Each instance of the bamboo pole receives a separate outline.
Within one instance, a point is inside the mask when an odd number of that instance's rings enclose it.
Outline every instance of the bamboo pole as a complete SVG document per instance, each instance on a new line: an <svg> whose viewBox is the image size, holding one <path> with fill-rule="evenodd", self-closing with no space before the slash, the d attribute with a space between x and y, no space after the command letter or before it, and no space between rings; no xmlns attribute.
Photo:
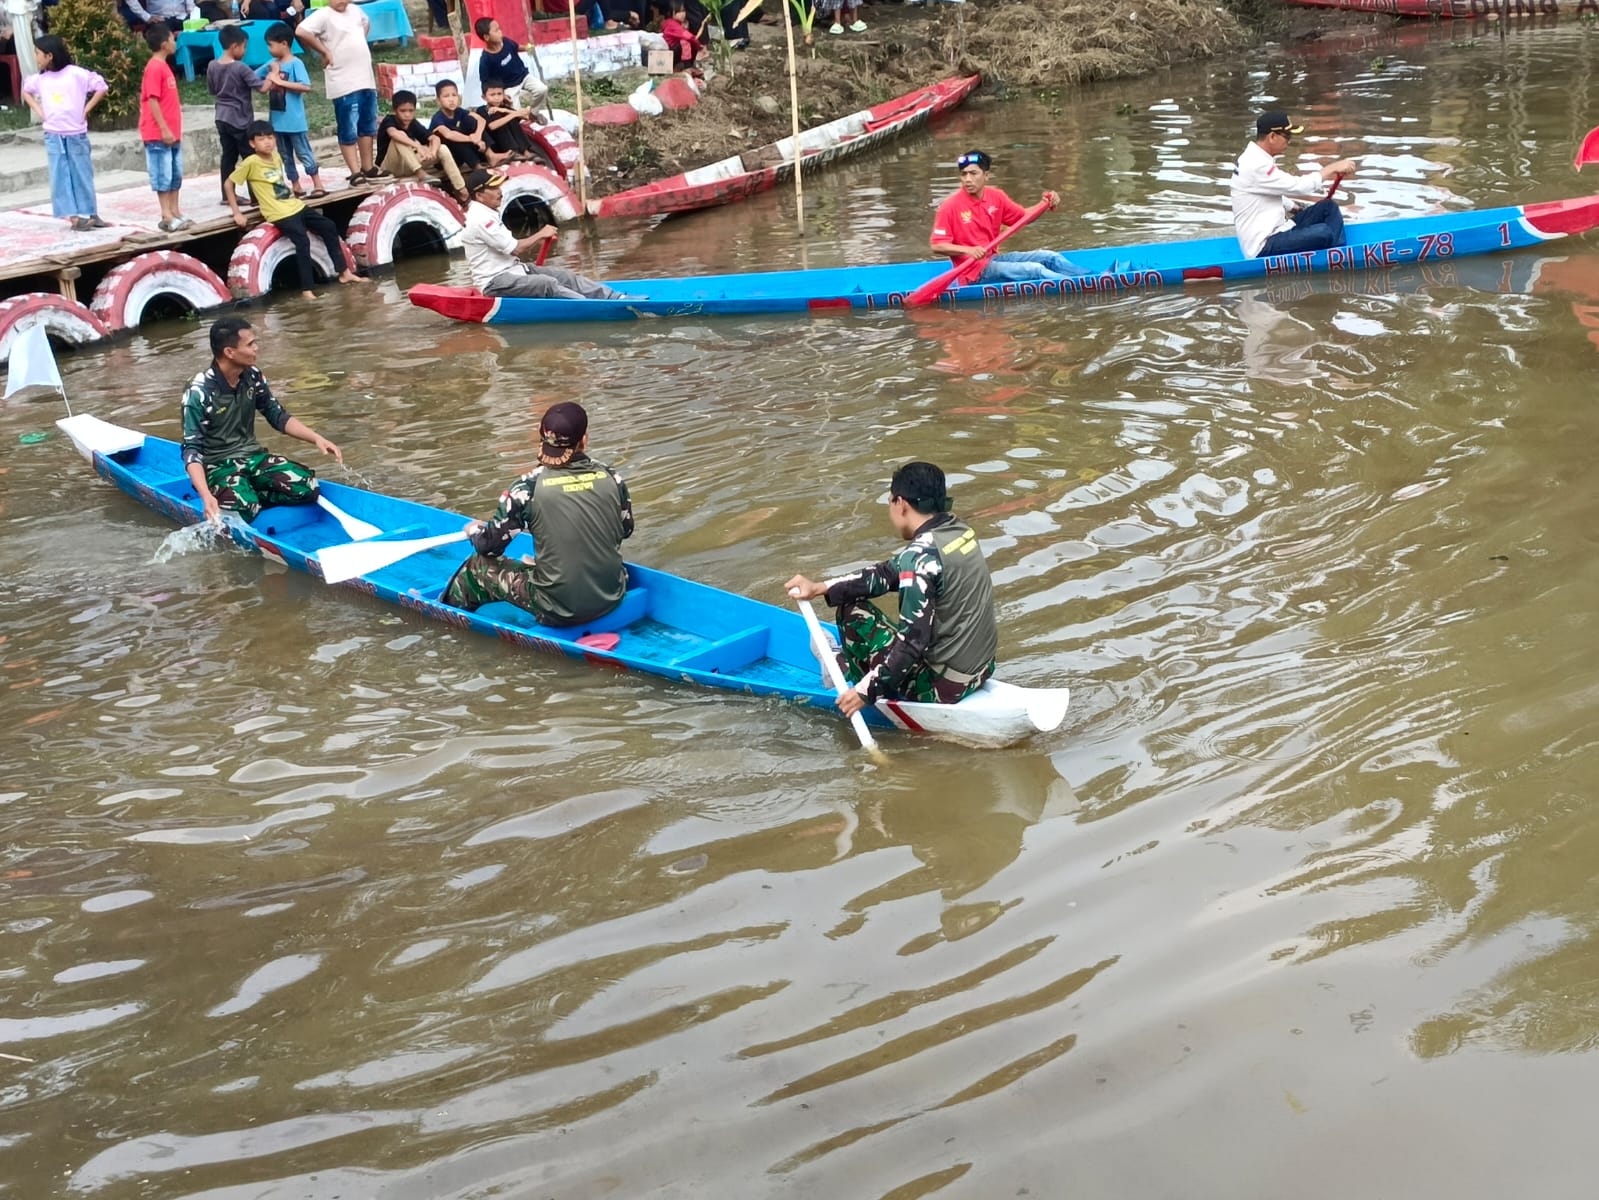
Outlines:
<svg viewBox="0 0 1599 1200"><path fill-rule="evenodd" d="M579 152L579 161L577 169L579 199L581 214L586 217L588 213L587 197L586 193L587 165L583 126L583 103L576 18L576 0L568 0L570 42L572 57L572 71L575 99L575 105L578 127L577 136Z"/></svg>
<svg viewBox="0 0 1599 1200"><path fill-rule="evenodd" d="M803 239L805 231L805 216L802 175L802 148L800 142L800 120L797 93L797 69L793 33L792 16L789 0L782 0L787 48L787 62L790 95L794 165L794 181L798 232Z"/></svg>

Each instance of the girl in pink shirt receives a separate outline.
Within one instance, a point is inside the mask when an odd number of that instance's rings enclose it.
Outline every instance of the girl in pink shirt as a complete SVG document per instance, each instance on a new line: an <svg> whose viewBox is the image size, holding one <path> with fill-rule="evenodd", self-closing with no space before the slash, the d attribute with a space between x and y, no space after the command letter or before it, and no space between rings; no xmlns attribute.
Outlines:
<svg viewBox="0 0 1599 1200"><path fill-rule="evenodd" d="M70 219L74 231L108 227L98 215L88 135L88 116L104 98L108 88L103 76L75 65L65 43L55 35L43 35L34 43L40 71L26 80L22 89L26 103L42 119L51 189L53 216Z"/></svg>

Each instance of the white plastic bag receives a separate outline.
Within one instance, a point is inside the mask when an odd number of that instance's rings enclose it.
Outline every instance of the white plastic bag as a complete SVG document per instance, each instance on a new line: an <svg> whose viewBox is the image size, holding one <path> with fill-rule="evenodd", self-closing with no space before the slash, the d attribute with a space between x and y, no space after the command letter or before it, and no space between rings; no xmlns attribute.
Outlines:
<svg viewBox="0 0 1599 1200"><path fill-rule="evenodd" d="M628 104L641 115L646 116L660 115L664 110L661 101L653 95L651 81L645 81L628 96Z"/></svg>

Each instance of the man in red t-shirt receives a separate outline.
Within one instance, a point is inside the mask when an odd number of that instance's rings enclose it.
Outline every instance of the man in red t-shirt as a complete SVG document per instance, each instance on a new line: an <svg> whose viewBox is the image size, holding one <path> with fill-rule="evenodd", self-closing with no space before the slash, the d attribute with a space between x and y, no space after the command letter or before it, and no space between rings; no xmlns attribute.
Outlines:
<svg viewBox="0 0 1599 1200"><path fill-rule="evenodd" d="M193 223L181 215L179 201L183 175L181 107L174 73L170 64L175 50L175 36L170 27L160 20L152 20L145 26L144 37L152 52L143 72L140 93L139 132L145 146L147 168L152 188L157 195L161 216L157 227L164 232L178 232Z"/></svg>
<svg viewBox="0 0 1599 1200"><path fill-rule="evenodd" d="M961 155L957 160L962 188L941 203L935 218L929 244L934 252L949 256L957 265L968 258L978 258L989 243L1024 217L1026 211L1002 190L988 185L991 158L980 150ZM981 283L1053 280L1077 276L1084 273L1061 254L1050 251L1025 251L995 254L976 281ZM1043 193L1052 210L1059 205L1060 196L1054 191Z"/></svg>

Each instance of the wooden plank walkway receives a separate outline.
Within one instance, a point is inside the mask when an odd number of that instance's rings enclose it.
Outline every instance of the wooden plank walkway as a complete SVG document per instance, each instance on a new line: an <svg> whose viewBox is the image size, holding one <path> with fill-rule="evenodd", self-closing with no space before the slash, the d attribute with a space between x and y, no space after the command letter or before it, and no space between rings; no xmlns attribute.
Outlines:
<svg viewBox="0 0 1599 1200"><path fill-rule="evenodd" d="M147 184L99 193L100 215L110 227L75 233L67 221L51 216L49 201L0 213L0 296L21 289L4 287L5 282L44 275L56 279L63 295L76 299L74 282L81 267L121 260L151 250L186 249L193 240L229 231L243 236L221 198L218 176L214 173L185 178L181 190L180 210L195 223L177 234L165 233L156 228L161 215L156 197ZM321 181L329 195L306 203L313 207L364 197L378 188L348 185L348 172L342 163L321 165ZM255 209L246 209L252 228L261 222Z"/></svg>

